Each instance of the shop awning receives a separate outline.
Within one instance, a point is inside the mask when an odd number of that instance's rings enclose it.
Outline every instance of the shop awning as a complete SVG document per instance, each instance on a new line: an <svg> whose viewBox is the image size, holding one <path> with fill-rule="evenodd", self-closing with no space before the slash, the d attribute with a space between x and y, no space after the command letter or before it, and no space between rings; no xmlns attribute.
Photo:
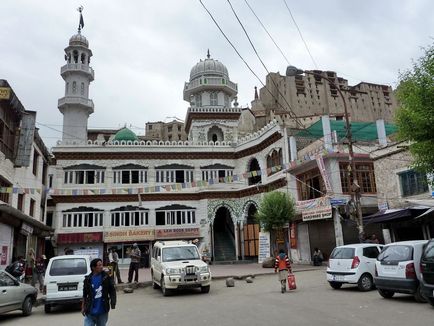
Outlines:
<svg viewBox="0 0 434 326"><path fill-rule="evenodd" d="M18 228L22 223L26 223L30 225L34 228L34 234L45 236L49 235L49 234L54 232L54 229L35 219L23 213L19 210L7 204L0 204L0 221L4 220L8 224L10 224Z"/></svg>
<svg viewBox="0 0 434 326"><path fill-rule="evenodd" d="M399 220L401 221L415 218L426 212L430 208L422 206L423 207L415 207L400 209L393 209L383 210L371 215L367 216L363 218L364 224L377 223L386 223Z"/></svg>
<svg viewBox="0 0 434 326"><path fill-rule="evenodd" d="M416 219L422 218L425 217L434 217L434 207L431 208L424 212L420 215L415 218Z"/></svg>

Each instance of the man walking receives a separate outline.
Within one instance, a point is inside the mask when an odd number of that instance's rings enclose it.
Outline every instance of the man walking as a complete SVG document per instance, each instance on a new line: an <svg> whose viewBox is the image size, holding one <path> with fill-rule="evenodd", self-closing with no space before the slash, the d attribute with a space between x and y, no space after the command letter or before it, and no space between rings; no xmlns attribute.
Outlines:
<svg viewBox="0 0 434 326"><path fill-rule="evenodd" d="M134 243L132 248L130 252L130 256L131 260L129 268L128 279L128 283L131 283L133 278L133 274L135 273L134 281L137 283L138 281L138 272L140 261L141 256L141 252L139 248L138 247L137 243Z"/></svg>
<svg viewBox="0 0 434 326"><path fill-rule="evenodd" d="M112 278L108 274L103 271L103 264L101 259L97 258L91 261L90 265L92 272L84 278L82 308L81 312L85 317L84 322L84 326L105 326L108 320L108 315L110 308L115 310L116 302L116 292Z"/></svg>
<svg viewBox="0 0 434 326"><path fill-rule="evenodd" d="M115 277L116 276L118 284L122 284L119 267L118 265L119 261L119 258L118 253L117 253L115 248L111 248L109 255L109 263L112 268L113 278L114 281Z"/></svg>

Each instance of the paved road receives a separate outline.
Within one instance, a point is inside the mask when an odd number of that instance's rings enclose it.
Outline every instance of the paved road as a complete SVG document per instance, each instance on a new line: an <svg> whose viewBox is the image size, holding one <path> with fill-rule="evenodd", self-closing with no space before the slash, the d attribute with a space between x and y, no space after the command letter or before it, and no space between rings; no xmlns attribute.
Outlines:
<svg viewBox="0 0 434 326"><path fill-rule="evenodd" d="M354 287L346 286L339 290L332 290L325 280L325 270L317 270L296 273L298 289L290 293L281 294L277 280L275 275L265 275L256 277L252 285L238 279L234 288L226 288L223 280L214 281L209 294L201 294L194 291L187 291L163 298L160 291L154 290L150 287L138 289L132 294L119 293L117 309L110 312L109 325L178 325L199 326L208 325L212 326L231 325L276 325L280 324L303 325L403 325L408 326L431 325L434 314L434 310L429 304L417 304L411 296L399 295L389 300L381 298L376 291L361 293ZM43 307L37 307L30 317L21 317L19 313L11 313L0 317L0 324L5 325L35 326L44 325L78 326L83 324L80 312L71 308L58 310L46 316L43 311Z"/></svg>

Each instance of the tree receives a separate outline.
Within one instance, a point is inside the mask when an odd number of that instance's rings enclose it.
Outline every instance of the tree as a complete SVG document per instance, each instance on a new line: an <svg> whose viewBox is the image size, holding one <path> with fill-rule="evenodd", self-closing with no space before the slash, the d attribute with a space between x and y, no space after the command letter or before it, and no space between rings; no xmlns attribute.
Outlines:
<svg viewBox="0 0 434 326"><path fill-rule="evenodd" d="M409 140L411 144L409 148L415 160L414 165L415 169L428 175L434 173L434 43L429 47L424 49L425 54L414 63L412 69L405 72L400 75L399 85L397 89L397 96L400 106L397 112L396 119L399 138L405 140Z"/></svg>
<svg viewBox="0 0 434 326"><path fill-rule="evenodd" d="M266 231L271 231L274 229L281 229L285 224L290 222L295 215L295 203L292 197L285 193L277 191L273 191L266 194L263 199L261 203L258 211L256 217L262 228Z"/></svg>

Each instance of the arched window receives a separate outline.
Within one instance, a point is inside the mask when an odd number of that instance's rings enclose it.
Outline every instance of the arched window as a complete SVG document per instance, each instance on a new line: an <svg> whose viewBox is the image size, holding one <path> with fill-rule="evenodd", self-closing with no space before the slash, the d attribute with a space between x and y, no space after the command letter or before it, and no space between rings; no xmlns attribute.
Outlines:
<svg viewBox="0 0 434 326"><path fill-rule="evenodd" d="M230 104L229 97L229 96L225 94L224 96L225 106L225 107L229 107L229 102Z"/></svg>
<svg viewBox="0 0 434 326"><path fill-rule="evenodd" d="M258 162L255 158L250 161L248 172L254 172L252 176L248 180L248 185L252 185L257 184L261 182L261 178L260 167Z"/></svg>
<svg viewBox="0 0 434 326"><path fill-rule="evenodd" d="M85 86L83 81L81 84L81 95L84 95L84 90Z"/></svg>
<svg viewBox="0 0 434 326"><path fill-rule="evenodd" d="M209 129L207 136L208 136L207 139L209 141L217 142L215 141L224 141L224 137L223 132L219 127L215 126L213 126L213 127Z"/></svg>
<svg viewBox="0 0 434 326"><path fill-rule="evenodd" d="M69 82L67 82L65 86L65 94L68 94L69 90Z"/></svg>
<svg viewBox="0 0 434 326"><path fill-rule="evenodd" d="M83 52L81 55L81 63L84 64L86 63L86 56Z"/></svg>
<svg viewBox="0 0 434 326"><path fill-rule="evenodd" d="M213 106L217 106L218 104L218 93L216 92L211 92L210 95L210 105Z"/></svg>
<svg viewBox="0 0 434 326"><path fill-rule="evenodd" d="M202 98L201 94L197 94L196 96L195 94L195 101L196 107L201 107L202 105Z"/></svg>
<svg viewBox="0 0 434 326"><path fill-rule="evenodd" d="M73 57L74 63L78 63L78 58L79 56L78 51L74 50L73 53Z"/></svg>
<svg viewBox="0 0 434 326"><path fill-rule="evenodd" d="M273 167L281 166L282 164L282 153L280 149L274 149L267 157L267 174L270 175L278 171L271 171L270 169Z"/></svg>
<svg viewBox="0 0 434 326"><path fill-rule="evenodd" d="M72 85L72 93L75 94L77 90L77 86L75 80Z"/></svg>

